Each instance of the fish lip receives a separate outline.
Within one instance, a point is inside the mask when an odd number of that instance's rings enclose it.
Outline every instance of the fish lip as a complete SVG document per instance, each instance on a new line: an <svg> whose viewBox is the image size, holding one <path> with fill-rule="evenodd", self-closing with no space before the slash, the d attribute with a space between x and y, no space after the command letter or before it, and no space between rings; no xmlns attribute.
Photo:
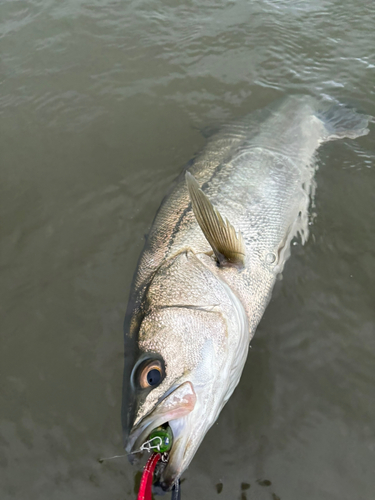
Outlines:
<svg viewBox="0 0 375 500"><path fill-rule="evenodd" d="M166 393L164 397L158 401L153 410L142 418L131 431L128 440L125 450L129 455L129 460L133 462L144 452L141 448L147 437L153 429L171 421L179 420L193 411L196 401L196 395L192 383L188 381L181 384ZM172 445L172 451L175 447L175 439ZM172 406L172 410L168 409Z"/></svg>
<svg viewBox="0 0 375 500"><path fill-rule="evenodd" d="M140 439L147 437L146 431L150 426L152 422L151 418L154 414L161 403L175 390L180 386L175 386L170 390L165 393L163 397L159 399L154 408L141 419L133 428L129 434L125 448L126 452L132 455L141 455L143 452L143 450L138 449L144 441ZM166 420L158 425L162 425L168 422ZM131 455L129 458L132 463L133 461ZM141 442L137 447L136 445L141 441Z"/></svg>
<svg viewBox="0 0 375 500"><path fill-rule="evenodd" d="M130 454L130 461L134 462L136 458L142 454L144 450L141 450L141 445L145 442L147 437L155 427L158 427L168 422L168 419L154 419L152 418L157 407L153 411L144 417L131 432L128 439L128 442L125 448L126 452Z"/></svg>
<svg viewBox="0 0 375 500"><path fill-rule="evenodd" d="M174 432L175 430L175 425L179 425L186 417L181 417L172 420L160 422L157 426L167 423L171 426L173 435L174 437L176 434L177 439L173 439L173 443L171 448L168 453L166 466L162 470L161 474L156 484L165 492L170 491L182 472L182 466L189 441L189 436L180 436L181 432L185 427L183 424L179 433ZM143 432L138 432L138 436L130 450L127 448L129 455L129 460L132 465L138 462L138 458L142 455L145 450L139 450L140 446L144 443L151 431L155 428L154 421L150 421L146 426L143 426ZM134 447L137 451L131 452Z"/></svg>

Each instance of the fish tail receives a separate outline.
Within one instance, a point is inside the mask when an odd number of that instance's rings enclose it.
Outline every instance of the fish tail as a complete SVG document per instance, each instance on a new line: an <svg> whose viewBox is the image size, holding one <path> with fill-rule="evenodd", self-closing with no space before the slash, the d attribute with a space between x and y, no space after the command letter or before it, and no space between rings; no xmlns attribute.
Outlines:
<svg viewBox="0 0 375 500"><path fill-rule="evenodd" d="M349 138L353 139L368 134L369 131L368 126L369 121L372 119L371 116L359 113L354 109L348 107L342 104L329 102L321 105L321 109L318 109L317 116L324 124L326 133L323 139L326 141L344 138Z"/></svg>

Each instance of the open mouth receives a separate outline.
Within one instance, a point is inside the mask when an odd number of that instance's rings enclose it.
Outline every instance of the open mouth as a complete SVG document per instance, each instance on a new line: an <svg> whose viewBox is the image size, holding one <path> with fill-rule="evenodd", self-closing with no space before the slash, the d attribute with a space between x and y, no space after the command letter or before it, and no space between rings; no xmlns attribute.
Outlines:
<svg viewBox="0 0 375 500"><path fill-rule="evenodd" d="M137 454L148 448L143 445L149 441L149 437L153 430L167 424L171 427L173 435L173 443L169 454L167 467L163 470L162 484L164 489L171 487L173 483L180 473L189 436L187 433L183 433L187 423L187 416L191 413L195 406L196 400L196 395L193 387L190 382L185 382L178 387L161 401L150 414L144 417L132 430L129 436L128 443L126 447L126 451L131 454L131 461L135 460ZM154 451L158 451L157 447Z"/></svg>

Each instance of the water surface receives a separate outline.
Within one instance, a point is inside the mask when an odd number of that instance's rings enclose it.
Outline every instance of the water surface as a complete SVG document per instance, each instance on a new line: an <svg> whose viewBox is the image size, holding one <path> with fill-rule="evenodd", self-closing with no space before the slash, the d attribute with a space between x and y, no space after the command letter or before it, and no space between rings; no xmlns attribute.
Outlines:
<svg viewBox="0 0 375 500"><path fill-rule="evenodd" d="M375 116L375 5L367 1L214 1L155 1L11 0L0 5L1 67L0 106L1 212L0 499L71 500L134 499L137 470L124 459L99 464L98 458L122 453L120 418L122 373L122 324L132 275L147 232L160 201L181 168L205 143L203 131L262 107L283 96L298 93L334 98ZM304 247L297 242L255 337L242 380L184 476L183 499L373 500L375 489L375 297L374 124L368 136L325 144L319 151L310 239Z"/></svg>

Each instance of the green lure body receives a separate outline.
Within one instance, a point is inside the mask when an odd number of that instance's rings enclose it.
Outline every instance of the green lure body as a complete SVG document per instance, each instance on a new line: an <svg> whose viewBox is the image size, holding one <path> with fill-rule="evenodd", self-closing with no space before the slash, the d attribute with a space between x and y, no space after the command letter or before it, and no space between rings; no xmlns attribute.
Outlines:
<svg viewBox="0 0 375 500"><path fill-rule="evenodd" d="M154 445L158 445L160 453L168 452L171 448L173 441L173 435L172 430L169 426L166 428L162 427L158 427L151 432L148 439L151 441L153 440ZM155 438L160 438L160 441Z"/></svg>

